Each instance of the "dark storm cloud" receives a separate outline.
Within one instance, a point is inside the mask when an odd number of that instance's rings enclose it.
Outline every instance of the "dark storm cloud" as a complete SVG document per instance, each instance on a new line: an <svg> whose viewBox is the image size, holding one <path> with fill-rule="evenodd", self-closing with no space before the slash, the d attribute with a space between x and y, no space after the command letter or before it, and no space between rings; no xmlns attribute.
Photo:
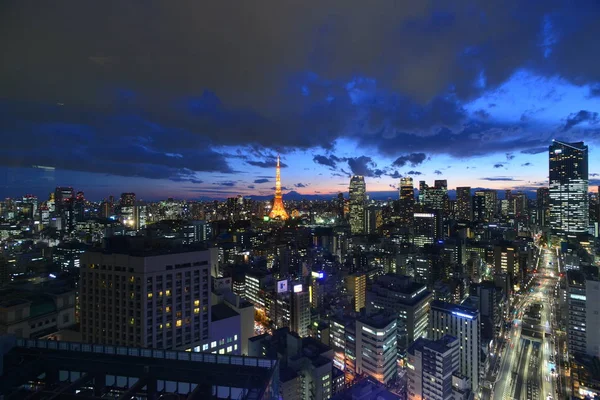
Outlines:
<svg viewBox="0 0 600 400"><path fill-rule="evenodd" d="M394 171L394 172L387 175L394 179L398 179L402 177L402 175L397 171Z"/></svg>
<svg viewBox="0 0 600 400"><path fill-rule="evenodd" d="M398 157L393 163L394 166L399 167L403 167L407 164L410 164L410 166L414 167L424 162L427 157L424 153L413 153Z"/></svg>
<svg viewBox="0 0 600 400"><path fill-rule="evenodd" d="M545 147L541 147L526 149L521 151L522 154L531 154L533 155L542 153L548 151L548 147L547 146Z"/></svg>
<svg viewBox="0 0 600 400"><path fill-rule="evenodd" d="M242 3L233 8L225 2L168 1L154 0L138 5L116 0L95 3L71 0L42 4L28 0L4 0L0 10L0 47L4 53L0 69L0 94L16 108L4 121L36 124L34 132L27 129L2 129L3 135L24 135L35 148L25 154L25 145L8 143L2 158L5 165L48 164L62 168L122 175L194 180L194 172L232 172L224 155L212 150L222 144L277 148L283 153L296 148L322 147L330 150L338 137L350 137L360 144L373 146L388 157L419 151L463 157L540 148L549 138L514 126L489 123L484 110L470 116L461 106L482 92L497 87L523 65L548 76L558 75L578 84L600 81L600 52L591 37L599 37L598 10L593 1L585 0L573 8L555 0L540 2L476 0L468 3L423 1L391 3L387 1L329 0L319 3L317 11L300 3L270 0ZM561 37L549 48L540 45L540 28L547 15ZM83 127L90 132L73 134L56 131L57 140L51 139L40 122ZM247 164L271 169L275 164L254 151ZM122 137L134 143L130 159L119 153ZM334 168L339 161L319 159L314 162ZM62 156L65 149L74 155L67 161ZM373 177L382 171L367 165ZM230 155L245 160L247 154Z"/></svg>
<svg viewBox="0 0 600 400"><path fill-rule="evenodd" d="M312 158L315 163L330 167L331 168L336 168L338 162L343 161L343 160L334 155L327 156L325 155L316 155Z"/></svg>
<svg viewBox="0 0 600 400"><path fill-rule="evenodd" d="M497 163L492 166L497 169L500 168L504 167L504 163Z"/></svg>
<svg viewBox="0 0 600 400"><path fill-rule="evenodd" d="M263 178L259 179L254 180L255 185L256 184L260 184L269 182L269 179Z"/></svg>
<svg viewBox="0 0 600 400"><path fill-rule="evenodd" d="M305 188L309 186L308 184L300 183L296 183L294 186L294 187L299 188Z"/></svg>
<svg viewBox="0 0 600 400"><path fill-rule="evenodd" d="M418 171L410 170L412 171L409 171L405 174L410 175L422 175L422 173Z"/></svg>
<svg viewBox="0 0 600 400"><path fill-rule="evenodd" d="M372 161L371 157L363 156L352 158L347 158L348 165L353 175L360 175L368 177L377 177L381 176L384 172L383 170L376 168L376 164Z"/></svg>
<svg viewBox="0 0 600 400"><path fill-rule="evenodd" d="M481 180L492 181L521 181L521 180L510 177L498 176L500 177L488 177L480 178Z"/></svg>
<svg viewBox="0 0 600 400"><path fill-rule="evenodd" d="M258 167L263 168L276 168L277 162L276 156L272 158L261 161L255 160L250 160L246 161L247 164ZM285 169L288 165L280 161L280 167Z"/></svg>
<svg viewBox="0 0 600 400"><path fill-rule="evenodd" d="M592 112L585 110L580 110L579 112L570 114L567 118L566 122L562 129L562 132L566 132L575 126L580 124L584 122L587 122L591 124L595 124L599 122L598 117L598 112Z"/></svg>
<svg viewBox="0 0 600 400"><path fill-rule="evenodd" d="M255 189L255 186L253 185L248 185L247 188L251 189Z"/></svg>
<svg viewBox="0 0 600 400"><path fill-rule="evenodd" d="M524 167L527 166L532 166L533 164L529 162L525 163L520 165Z"/></svg>

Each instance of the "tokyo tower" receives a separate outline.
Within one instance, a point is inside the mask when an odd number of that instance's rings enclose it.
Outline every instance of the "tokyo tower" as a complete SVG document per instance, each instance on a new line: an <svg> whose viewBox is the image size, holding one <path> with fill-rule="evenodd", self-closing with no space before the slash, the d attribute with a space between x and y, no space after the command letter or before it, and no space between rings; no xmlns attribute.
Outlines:
<svg viewBox="0 0 600 400"><path fill-rule="evenodd" d="M281 186L280 161L278 156L277 158L276 175L275 198L274 196L273 206L269 216L272 219L278 218L282 220L288 220L289 216L284 207L282 199Z"/></svg>

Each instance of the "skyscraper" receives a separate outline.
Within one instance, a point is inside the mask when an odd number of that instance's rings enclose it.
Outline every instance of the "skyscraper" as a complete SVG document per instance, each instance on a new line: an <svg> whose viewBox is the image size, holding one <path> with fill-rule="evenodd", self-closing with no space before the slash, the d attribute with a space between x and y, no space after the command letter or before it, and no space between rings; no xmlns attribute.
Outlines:
<svg viewBox="0 0 600 400"><path fill-rule="evenodd" d="M489 222L493 221L497 210L497 191L493 190L479 190L474 193L472 200L473 208L473 221L480 221Z"/></svg>
<svg viewBox="0 0 600 400"><path fill-rule="evenodd" d="M412 226L413 219L414 205L414 194L413 181L412 177L404 177L400 179L399 200L399 220L403 227L408 227Z"/></svg>
<svg viewBox="0 0 600 400"><path fill-rule="evenodd" d="M269 215L269 217L273 219L278 218L282 220L288 220L289 216L284 206L282 198L281 185L280 161L279 156L277 158L276 175L275 198L274 196L273 206Z"/></svg>
<svg viewBox="0 0 600 400"><path fill-rule="evenodd" d="M364 221L366 197L366 184L363 176L355 175L350 179L349 192L349 204L350 208L349 213L351 234L364 234Z"/></svg>
<svg viewBox="0 0 600 400"><path fill-rule="evenodd" d="M555 140L549 147L549 172L550 222L551 233L557 236L573 238L577 235L587 233L589 224L588 193L588 148L583 142L569 143L560 142Z"/></svg>
<svg viewBox="0 0 600 400"><path fill-rule="evenodd" d="M456 187L456 218L459 220L471 220L472 216L471 189L470 187Z"/></svg>
<svg viewBox="0 0 600 400"><path fill-rule="evenodd" d="M536 222L540 227L544 227L548 226L549 210L549 190L547 187L537 188L536 197Z"/></svg>

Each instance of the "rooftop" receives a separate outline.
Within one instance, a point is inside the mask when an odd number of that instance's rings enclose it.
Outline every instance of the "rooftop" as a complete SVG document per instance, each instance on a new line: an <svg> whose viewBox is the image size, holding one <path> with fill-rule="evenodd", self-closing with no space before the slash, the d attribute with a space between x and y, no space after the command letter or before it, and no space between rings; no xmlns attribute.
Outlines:
<svg viewBox="0 0 600 400"><path fill-rule="evenodd" d="M221 303L222 304L216 304L211 307L211 319L213 323L217 321L234 317L239 315L237 312L225 304Z"/></svg>
<svg viewBox="0 0 600 400"><path fill-rule="evenodd" d="M147 395L148 388L154 387L157 392L163 390L167 393L189 394L188 399L199 399L212 398L211 394L218 393L218 398L232 398L254 400L275 398L275 393L268 394L267 390L277 390L277 383L274 378L278 368L277 361L260 358L150 349L146 349L39 340L25 340L3 335L0 339L4 369L0 371L0 395L11 395L22 389L22 385L49 370L79 371L81 377L66 386L54 381L49 381L40 394L55 398L76 398L84 395L88 399L97 399L122 395L125 398ZM133 378L138 382L130 386L96 387L91 391L84 389L92 385L93 377L99 373ZM161 381L181 382L176 386L161 385ZM220 387L232 389L222 392ZM54 375L46 373L46 378Z"/></svg>
<svg viewBox="0 0 600 400"><path fill-rule="evenodd" d="M104 244L102 248L97 247L89 249L89 252L101 252L105 254L119 254L128 255L134 257L150 257L163 255L184 253L209 250L205 244L201 243L184 244L180 239L172 239L139 237L121 236L113 236L115 237L105 238Z"/></svg>
<svg viewBox="0 0 600 400"><path fill-rule="evenodd" d="M440 310L448 312L461 317L465 317L470 319L477 318L479 314L478 311L472 308L445 302L437 300L434 300L431 304L431 308Z"/></svg>

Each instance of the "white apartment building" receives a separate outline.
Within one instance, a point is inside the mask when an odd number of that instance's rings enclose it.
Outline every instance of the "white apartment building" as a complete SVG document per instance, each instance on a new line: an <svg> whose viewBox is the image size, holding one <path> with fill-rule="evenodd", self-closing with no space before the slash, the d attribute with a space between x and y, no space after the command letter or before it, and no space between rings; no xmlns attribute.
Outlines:
<svg viewBox="0 0 600 400"><path fill-rule="evenodd" d="M397 318L394 316L389 316L380 314L375 316L367 318L360 318L356 320L356 373L367 375L385 384L395 377L397 370Z"/></svg>
<svg viewBox="0 0 600 400"><path fill-rule="evenodd" d="M483 372L480 357L481 346L480 339L480 324L479 311L469 308L450 303L434 300L431 305L430 318L430 338L433 340L438 340L447 335L455 336L459 341L459 370L460 374L465 375L471 382L473 392L477 392L480 380L479 375Z"/></svg>

